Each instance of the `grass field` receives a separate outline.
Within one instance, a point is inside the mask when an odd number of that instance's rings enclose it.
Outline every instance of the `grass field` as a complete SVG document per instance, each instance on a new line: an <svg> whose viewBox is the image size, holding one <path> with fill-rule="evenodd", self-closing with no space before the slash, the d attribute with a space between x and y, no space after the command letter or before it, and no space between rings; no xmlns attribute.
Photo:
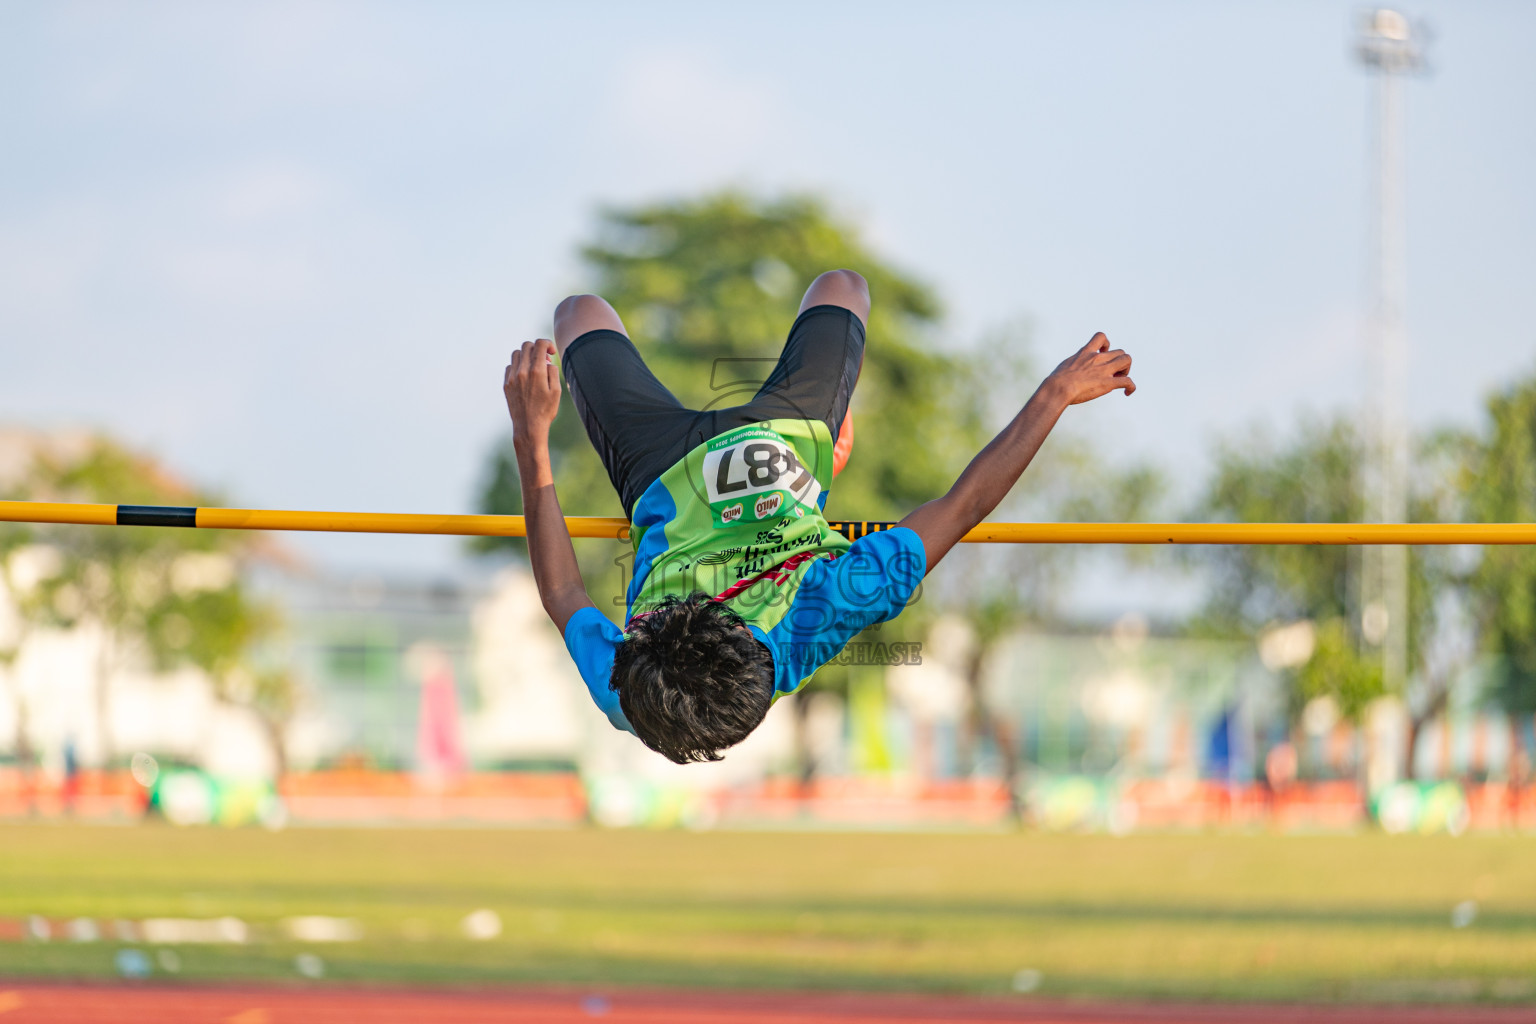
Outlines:
<svg viewBox="0 0 1536 1024"><path fill-rule="evenodd" d="M1020 970L1041 971L1040 994L1122 997L1536 1001L1536 843L1513 837L1415 838L1395 837L924 835L566 831L291 830L282 832L34 825L0 827L0 917L117 918L238 916L252 925L254 941L240 946L179 946L179 979L295 979L295 954L312 950L324 959L327 980L434 983L563 982L579 984L890 989L1005 993ZM113 977L115 942L0 942L0 975L42 977ZM308 946L285 939L279 920L310 913L352 917L364 926L362 941ZM479 907L496 910L505 928L494 941L469 941L458 930L463 916ZM1471 899L1478 907L1470 926L1452 928L1452 907Z"/></svg>

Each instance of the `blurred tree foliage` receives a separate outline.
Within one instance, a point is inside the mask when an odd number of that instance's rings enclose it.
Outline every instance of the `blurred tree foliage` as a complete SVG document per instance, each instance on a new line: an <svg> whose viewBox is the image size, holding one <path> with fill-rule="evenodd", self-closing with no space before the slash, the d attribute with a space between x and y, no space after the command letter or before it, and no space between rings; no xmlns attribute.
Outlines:
<svg viewBox="0 0 1536 1024"><path fill-rule="evenodd" d="M262 543L257 537L236 532L142 527L12 525L0 537L0 569L19 618L12 654L39 628L99 628L103 635L95 670L95 709L104 759L110 761L117 753L109 728L109 679L124 663L136 659L161 669L192 665L207 673L220 700L252 709L266 725L281 763L281 730L293 710L294 687L283 673L257 673L249 667L256 647L273 633L277 620L273 609L253 597L241 578L241 569ZM7 489L24 500L161 505L201 505L218 503L173 477L160 463L98 435L79 445L39 443L27 471Z"/></svg>
<svg viewBox="0 0 1536 1024"><path fill-rule="evenodd" d="M29 524L0 522L0 592L11 597L9 606L4 609L8 614L0 616L0 667L7 682L12 703L14 727L10 754L23 772L29 771L35 759L30 741L28 702L17 678L11 671L30 633L29 623L16 597L19 590L18 556L30 549L34 541L34 528ZM25 494L18 482L0 483L0 500L24 500Z"/></svg>
<svg viewBox="0 0 1536 1024"><path fill-rule="evenodd" d="M1313 698L1330 697L1336 701L1342 718L1359 723L1369 703L1385 693L1381 658L1369 650L1364 650L1344 618L1335 616L1316 624L1315 647L1308 661L1296 671L1293 711L1297 711Z"/></svg>
<svg viewBox="0 0 1536 1024"><path fill-rule="evenodd" d="M1067 627L1062 602L1074 573L1087 559L1114 559L1122 570L1149 565L1165 553L1147 547L1113 546L1105 549L1082 545L960 545L946 557L945 569L926 583L933 588L936 606L957 612L969 628L972 640L960 669L966 684L969 709L958 752L963 769L975 773L989 766L1010 783L1010 811L1016 819L1023 813L1020 798L1022 755L1019 724L992 708L986 684L1002 642L1026 624ZM1158 467L1115 455L1106 457L1103 447L1073 433L1069 417L1040 451L1022 479L990 518L1002 521L1145 521L1156 516L1167 495L1167 480ZM986 339L985 352L1015 353L1014 357L978 370L991 376L990 382L978 382L976 394L991 403L988 420L999 426L1017 413L1039 376L1022 355L1033 347L1026 331L1017 327Z"/></svg>
<svg viewBox="0 0 1536 1024"><path fill-rule="evenodd" d="M831 492L828 518L895 519L945 490L986 438L983 416L987 406L974 392L986 379L970 357L942 349L935 338L939 307L933 292L870 252L852 228L837 221L818 200L802 196L763 201L729 192L693 200L603 211L595 240L581 251L592 276L589 286L617 308L636 345L657 376L690 408L726 407L747 402L775 364L804 290L820 272L842 266L856 270L868 280L873 301L865 361L853 403L857 440L853 456ZM551 434L552 457L562 505L570 515L622 515L619 502L567 396ZM628 545L587 542L577 546L590 591L612 615L620 610ZM478 507L487 513L510 514L522 511L515 460L509 438L493 452ZM480 551L522 550L521 542L488 537L474 545Z"/></svg>
<svg viewBox="0 0 1536 1024"><path fill-rule="evenodd" d="M1282 441L1258 430L1221 442L1215 454L1215 469L1197 510L1202 519L1239 522L1360 522L1364 516L1363 487L1364 449L1352 424L1344 418L1329 421L1303 420L1293 438ZM1351 598L1352 563L1358 559L1356 549L1340 546L1264 545L1223 545L1191 548L1189 554L1209 571L1211 588L1204 614L1207 624L1223 632L1249 633L1270 623L1306 618L1320 621L1349 618L1354 607Z"/></svg>
<svg viewBox="0 0 1536 1024"><path fill-rule="evenodd" d="M1360 633L1360 549L1333 545L1218 545L1191 548L1185 557L1207 569L1211 589L1198 627L1230 635L1252 635L1272 624L1305 619L1316 625L1316 643L1310 660L1294 673L1291 709L1296 714L1312 697L1333 696L1344 715L1355 721L1371 700L1384 694L1379 648L1366 643ZM1258 429L1219 445L1214 472L1196 512L1198 519L1241 522L1362 522L1369 453L1355 426L1344 417L1302 421L1293 436L1282 441ZM1443 548L1409 548L1409 673L1423 670L1440 606L1438 599L1461 578ZM1438 434L1416 441L1410 520L1433 521L1455 511L1445 506L1457 475L1460 442L1452 435ZM1435 693L1421 696L1413 710L1416 725L1443 708L1444 678L1432 680Z"/></svg>
<svg viewBox="0 0 1536 1024"><path fill-rule="evenodd" d="M1511 713L1528 715L1536 711L1536 548L1520 545L1485 546L1471 583L1485 647L1500 660L1493 696ZM1468 511L1475 520L1486 522L1536 522L1536 378L1526 379L1487 400L1487 436L1472 449L1464 482Z"/></svg>

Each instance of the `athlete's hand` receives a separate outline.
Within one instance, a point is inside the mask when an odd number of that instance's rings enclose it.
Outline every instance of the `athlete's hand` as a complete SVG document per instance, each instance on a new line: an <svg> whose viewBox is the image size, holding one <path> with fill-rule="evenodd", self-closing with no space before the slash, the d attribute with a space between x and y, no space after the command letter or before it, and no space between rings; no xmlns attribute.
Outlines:
<svg viewBox="0 0 1536 1024"><path fill-rule="evenodd" d="M1041 387L1054 389L1068 406L1093 400L1115 390L1123 389L1128 397L1137 389L1129 374L1132 362L1130 355L1119 349L1110 350L1108 338L1102 333L1096 333L1086 345L1062 362Z"/></svg>
<svg viewBox="0 0 1536 1024"><path fill-rule="evenodd" d="M546 338L522 344L512 352L511 360L504 373L503 390L513 425L515 440L531 440L547 439L548 430L558 411L561 391L560 374L554 363L555 344Z"/></svg>

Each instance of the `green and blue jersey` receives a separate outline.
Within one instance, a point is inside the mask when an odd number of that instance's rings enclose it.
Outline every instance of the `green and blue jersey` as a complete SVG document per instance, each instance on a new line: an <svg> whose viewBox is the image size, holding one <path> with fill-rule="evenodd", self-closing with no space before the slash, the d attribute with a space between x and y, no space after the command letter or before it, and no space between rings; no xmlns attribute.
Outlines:
<svg viewBox="0 0 1536 1024"><path fill-rule="evenodd" d="M645 489L631 514L631 538L635 550L634 573L626 595L626 620L660 605L665 600L702 591L725 602L773 654L776 697L792 693L864 628L897 616L926 573L925 553L918 535L903 527L873 534L851 543L829 527L823 513L831 481L833 441L825 422L781 419L741 426L699 445ZM565 642L594 701L616 727L631 731L609 682L615 653L623 632L595 608L584 608L571 618L565 629Z"/></svg>

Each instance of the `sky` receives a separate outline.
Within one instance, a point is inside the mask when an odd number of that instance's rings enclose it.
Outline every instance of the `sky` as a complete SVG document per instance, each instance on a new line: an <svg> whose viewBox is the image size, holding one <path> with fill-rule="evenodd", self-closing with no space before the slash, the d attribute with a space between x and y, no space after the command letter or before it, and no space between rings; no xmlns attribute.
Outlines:
<svg viewBox="0 0 1536 1024"><path fill-rule="evenodd" d="M1368 297L1370 79L1350 55L1357 6L1341 2L1227 3L668 4L12 3L0 18L0 425L106 428L243 506L382 511L470 512L488 450L506 429L500 375L513 345L548 331L553 303L587 283L575 254L601 207L688 196L723 187L822 194L881 254L937 289L946 306L945 344L968 345L998 325L1029 321L1038 363L1051 364L1100 329L1135 356L1138 394L1072 410L1066 427L1100 442L1106 465L1153 458L1190 494L1199 487L1213 442L1263 422L1281 430L1302 414L1357 408L1372 380L1361 321ZM1404 9L1433 28L1429 73L1405 85L1410 409L1416 424L1476 425L1485 395L1536 366L1536 110L1536 4L1439 1ZM431 571L463 557L455 539L290 535L292 547L321 565Z"/></svg>

